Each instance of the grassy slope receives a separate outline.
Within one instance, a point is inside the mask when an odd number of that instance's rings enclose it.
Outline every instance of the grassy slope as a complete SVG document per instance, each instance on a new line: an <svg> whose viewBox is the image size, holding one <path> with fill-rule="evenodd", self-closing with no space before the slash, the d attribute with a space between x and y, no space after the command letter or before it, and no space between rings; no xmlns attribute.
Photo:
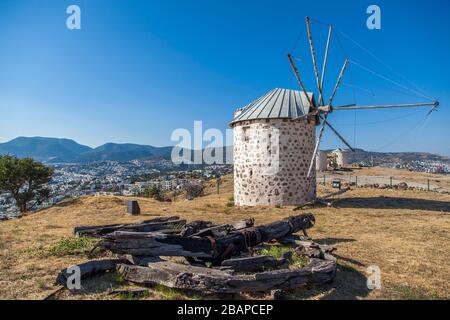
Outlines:
<svg viewBox="0 0 450 320"><path fill-rule="evenodd" d="M315 214L318 223L309 233L317 241L337 245L339 258L339 272L334 283L321 287L293 292L291 298L334 299L383 299L450 298L448 283L450 279L449 255L450 249L450 196L433 193L414 191L374 190L361 188L347 192L339 197L357 199L352 201L342 200L337 208L315 208L307 210ZM85 197L14 221L0 222L0 299L42 299L54 289L53 282L59 270L73 264L87 259L84 253L88 248L86 243L72 243L64 239L71 237L73 226L107 224L137 221L146 217L128 217L124 212L127 198L113 197ZM269 222L298 213L291 207L275 208L271 207L239 208L226 206L232 194L232 178L228 177L223 183L221 193L217 195L213 186L209 187L209 194L193 201L178 200L174 203L160 203L147 199L139 199L142 212L169 215L177 214L189 220L208 219L217 222L227 222L253 216L258 224ZM84 287L81 293L74 295L64 292L58 298L85 299L109 299L114 297L106 295L107 288L124 286L121 280L112 273L83 282ZM366 267L373 264L378 265L382 273L382 289L369 292L366 288ZM149 291L147 298L156 299L186 298L181 294L161 287ZM331 191L319 187L319 194L325 194ZM268 296L255 296L260 299Z"/></svg>

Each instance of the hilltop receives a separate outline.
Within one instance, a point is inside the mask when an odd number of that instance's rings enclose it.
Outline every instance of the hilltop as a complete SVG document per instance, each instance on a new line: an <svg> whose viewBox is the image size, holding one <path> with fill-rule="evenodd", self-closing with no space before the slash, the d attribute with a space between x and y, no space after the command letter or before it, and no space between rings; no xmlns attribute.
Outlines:
<svg viewBox="0 0 450 320"><path fill-rule="evenodd" d="M292 294L294 299L373 299L450 298L447 282L449 272L447 259L450 245L450 195L411 190L386 190L357 188L337 196L336 206L306 209L316 215L316 226L310 230L310 236L318 242L335 245L337 250L339 269L336 279L332 284L308 290L297 290ZM204 197L188 201L179 196L174 203L161 203L152 199L138 198L143 215L136 217L125 215L126 197L84 197L63 203L17 220L0 222L0 299L42 299L55 289L53 282L58 272L69 265L88 260L85 253L90 250L77 242L73 243L72 231L74 226L122 223L143 220L155 214L167 216L176 214L190 221L199 219L217 222L229 222L253 216L258 225L303 212L293 211L293 207L267 207L239 208L229 205L232 194L232 176L223 178L220 194L216 194L214 183L210 184ZM83 282L83 291L73 295L65 291L57 295L57 299L112 299L107 293L110 287L127 287L111 273ZM379 266L382 273L382 290L369 291L366 286L366 268L371 265ZM149 289L149 299L193 298L182 293L161 288ZM336 190L319 186L319 194L323 196ZM97 259L106 257L99 254Z"/></svg>

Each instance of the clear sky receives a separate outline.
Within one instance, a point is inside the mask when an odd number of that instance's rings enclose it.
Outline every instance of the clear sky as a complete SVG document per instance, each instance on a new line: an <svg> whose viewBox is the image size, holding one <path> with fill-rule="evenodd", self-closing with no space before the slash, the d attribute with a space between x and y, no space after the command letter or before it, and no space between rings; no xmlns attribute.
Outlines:
<svg viewBox="0 0 450 320"><path fill-rule="evenodd" d="M408 88L420 88L428 97L440 99L441 109L426 119L427 109L410 109L333 112L329 119L349 142L357 147L375 151L425 151L450 155L450 61L449 20L450 4L449 0L417 1L294 1L276 0L206 1L70 0L0 0L0 143L21 136L65 137L93 147L109 142L149 144L158 146L169 145L172 131L177 128L193 129L193 120L202 120L204 128L227 129L235 108L243 106L275 87L298 88L286 58L287 52L292 52L309 91L316 90L305 26L305 15L325 23L333 23L337 30L332 40L325 90L328 97L346 56L364 66ZM426 100L372 74L353 64L344 76L344 82L336 97L335 104L406 103L422 102ZM320 68L322 64L327 30L325 25L314 21L312 27ZM72 4L80 5L82 30L66 29L66 8ZM381 8L381 30L368 30L366 8L375 3ZM322 148L342 147L341 143L327 130ZM356 41L386 64L381 63L347 37Z"/></svg>

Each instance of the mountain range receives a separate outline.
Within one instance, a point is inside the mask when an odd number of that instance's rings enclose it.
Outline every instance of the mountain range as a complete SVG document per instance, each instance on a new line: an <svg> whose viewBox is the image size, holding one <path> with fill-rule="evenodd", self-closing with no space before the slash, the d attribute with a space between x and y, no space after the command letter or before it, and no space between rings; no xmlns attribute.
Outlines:
<svg viewBox="0 0 450 320"><path fill-rule="evenodd" d="M68 139L37 137L19 137L5 143L0 143L0 154L7 154L16 156L20 158L26 157L30 157L36 160L49 163L84 163L109 160L123 162L138 159L156 159L161 158L170 160L172 147L156 147L144 145L107 143L98 147L94 148L79 144L73 140Z"/></svg>
<svg viewBox="0 0 450 320"><path fill-rule="evenodd" d="M27 157L31 157L36 160L48 163L86 163L100 161L113 161L124 162L132 160L140 160L171 159L171 152L173 147L169 146L165 147L157 147L146 145L107 143L98 147L94 148L79 144L73 140L57 138L33 137L19 137L5 143L0 143L0 155L10 154L20 158ZM391 152L387 153L366 151L358 148L355 153L350 153L350 162L372 161L376 164L387 162L393 163L397 162L407 162L413 160L428 160L450 162L448 157L422 152ZM229 158L232 153L232 147L224 147L224 155L228 154Z"/></svg>

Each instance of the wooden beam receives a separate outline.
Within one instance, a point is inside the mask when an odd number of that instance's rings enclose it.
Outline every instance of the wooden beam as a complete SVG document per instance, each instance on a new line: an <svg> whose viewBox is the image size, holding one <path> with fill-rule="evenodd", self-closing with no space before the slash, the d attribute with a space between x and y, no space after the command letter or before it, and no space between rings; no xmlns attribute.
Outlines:
<svg viewBox="0 0 450 320"><path fill-rule="evenodd" d="M332 25L330 25L329 28L328 36L327 41L324 60L321 76L321 79L320 84L322 91L322 93L319 98L319 103L322 105L324 105L323 86L326 68L328 56L329 49L332 32Z"/></svg>
<svg viewBox="0 0 450 320"><path fill-rule="evenodd" d="M222 270L184 265L172 262L165 261L150 263L145 267L132 265L120 264L117 267L117 271L124 276L125 280L134 283L147 286L162 285L172 288L192 290L204 293L225 293L258 292L279 289L285 290L298 288L310 283L326 283L332 281L336 273L336 261L318 259L312 258L309 263L305 268L297 269L285 269L242 275L233 275Z"/></svg>
<svg viewBox="0 0 450 320"><path fill-rule="evenodd" d="M319 105L320 103L322 95L323 97L321 84L320 82L316 59L315 54L315 50L314 48L312 34L310 26L309 17L306 17L306 22L310 47L313 64L316 81L317 86L319 93Z"/></svg>
<svg viewBox="0 0 450 320"><path fill-rule="evenodd" d="M336 93L338 88L339 88L343 75L350 60L346 59L340 73L337 81L333 90L332 94L329 99L328 105L332 106L332 102Z"/></svg>
<svg viewBox="0 0 450 320"><path fill-rule="evenodd" d="M434 102L432 103L426 103L406 104L399 104L383 105L363 106L346 106L332 107L333 110L347 110L368 109L374 109L393 108L414 107L437 107L439 104L439 102Z"/></svg>
<svg viewBox="0 0 450 320"><path fill-rule="evenodd" d="M85 279L93 275L112 270L115 270L117 264L124 262L124 260L118 259L110 259L106 260L94 260L72 266L73 267L78 267L80 271L80 275L81 279ZM66 287L68 278L72 275L67 272L68 268L63 270L57 275L56 283Z"/></svg>
<svg viewBox="0 0 450 320"><path fill-rule="evenodd" d="M74 228L74 235L78 236L82 236L101 237L109 233L116 231L125 231L144 232L159 231L169 229L180 229L186 224L186 220L180 220L178 216L173 216L169 217L164 217L141 221L136 223L126 224L100 225L102 226L80 226Z"/></svg>
<svg viewBox="0 0 450 320"><path fill-rule="evenodd" d="M194 257L213 258L214 254L213 249L209 240L205 238L189 237L182 237L178 235L172 235L155 232L133 232L118 231L105 235L98 245L98 246L118 254L129 254L135 256L177 256Z"/></svg>
<svg viewBox="0 0 450 320"><path fill-rule="evenodd" d="M289 54L288 53L287 57L293 71L296 77L297 81L301 88L307 99L309 104L310 104L310 108L314 106L313 105L311 99L308 94L304 85L301 79L298 71L294 63L291 55Z"/></svg>
<svg viewBox="0 0 450 320"><path fill-rule="evenodd" d="M118 231L105 235L97 246L119 254L128 254L136 256L180 256L201 258L205 261L210 261L216 264L232 256L248 251L249 247L255 246L261 243L279 238L303 230L310 228L315 224L315 217L311 214L307 213L289 218L269 224L232 231L229 234L218 237L183 237L179 235L172 235L153 232L148 233L138 232L128 232Z"/></svg>
<svg viewBox="0 0 450 320"><path fill-rule="evenodd" d="M277 259L271 256L258 255L260 256L245 257L243 258L237 258L225 260L221 263L222 270L230 270L234 272L261 272L273 269L287 263L287 259L281 258L282 259Z"/></svg>
<svg viewBox="0 0 450 320"><path fill-rule="evenodd" d="M319 134L314 150L310 163L307 175L308 179L310 177L312 172L315 161L315 158L317 153L319 149L320 142L322 137L325 125L328 115L328 113L325 113L322 124L320 129Z"/></svg>
<svg viewBox="0 0 450 320"><path fill-rule="evenodd" d="M336 129L334 129L328 121L321 116L320 117L324 122L336 135L350 150L354 152L355 151L345 139L338 133Z"/></svg>

